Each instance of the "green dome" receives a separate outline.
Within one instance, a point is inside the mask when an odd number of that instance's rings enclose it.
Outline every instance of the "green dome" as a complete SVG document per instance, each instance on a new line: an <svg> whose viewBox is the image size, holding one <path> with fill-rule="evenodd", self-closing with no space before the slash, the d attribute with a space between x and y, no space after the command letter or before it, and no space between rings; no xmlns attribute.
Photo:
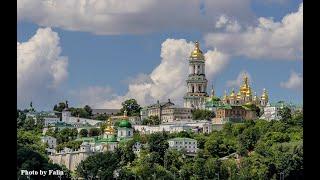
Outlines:
<svg viewBox="0 0 320 180"><path fill-rule="evenodd" d="M123 120L119 123L119 127L121 127L124 128L122 127L131 128L132 127L131 123L127 120Z"/></svg>

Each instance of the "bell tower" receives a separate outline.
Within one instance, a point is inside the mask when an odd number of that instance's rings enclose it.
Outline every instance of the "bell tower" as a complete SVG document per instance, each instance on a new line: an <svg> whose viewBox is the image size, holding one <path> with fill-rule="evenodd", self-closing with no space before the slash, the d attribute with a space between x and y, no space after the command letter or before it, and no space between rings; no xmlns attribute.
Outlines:
<svg viewBox="0 0 320 180"><path fill-rule="evenodd" d="M203 54L200 48L199 42L195 42L195 48L192 52L189 58L189 73L187 81L186 79L187 87L187 92L184 97L184 107L188 108L203 109L205 108L205 103L208 96L207 91L206 93L207 85L207 80L205 76L205 59Z"/></svg>

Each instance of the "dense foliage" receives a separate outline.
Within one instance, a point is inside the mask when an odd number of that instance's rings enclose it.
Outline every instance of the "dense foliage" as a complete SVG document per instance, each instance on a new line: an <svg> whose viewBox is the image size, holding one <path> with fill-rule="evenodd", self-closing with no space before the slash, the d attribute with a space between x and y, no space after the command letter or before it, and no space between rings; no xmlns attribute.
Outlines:
<svg viewBox="0 0 320 180"><path fill-rule="evenodd" d="M192 111L192 119L197 120L210 120L215 116L213 112L208 110L196 109Z"/></svg>
<svg viewBox="0 0 320 180"><path fill-rule="evenodd" d="M135 99L129 99L123 102L122 103L122 109L121 107L120 112L121 114L119 115L123 115L124 111L127 111L127 115L130 116L139 116L140 114L141 107L140 106Z"/></svg>
<svg viewBox="0 0 320 180"><path fill-rule="evenodd" d="M303 116L301 112L296 112L288 119L283 119L279 121L252 120L241 123L226 123L222 130L213 132L207 135L190 132L181 132L168 134L164 132L147 135L140 135L135 133L133 139L121 145L113 154L112 158L117 157L112 161L117 162L116 167L109 165L116 170L119 179L222 179L279 179L282 173L285 179L303 179ZM168 149L168 145L167 140L176 137L185 137L197 139L199 150L195 156L189 156L183 151ZM132 151L132 145L137 141L143 142L147 144L141 150L139 156L135 155ZM89 167L86 171L91 171ZM94 167L92 173L94 173Z"/></svg>
<svg viewBox="0 0 320 180"><path fill-rule="evenodd" d="M142 125L157 125L161 124L161 121L158 116L149 116L149 117L142 120Z"/></svg>
<svg viewBox="0 0 320 180"><path fill-rule="evenodd" d="M41 143L40 139L42 131L43 124L40 116L37 121L32 118L27 118L25 112L18 110L17 117L18 126L17 129L17 173L18 179L37 179L40 177L34 176L21 176L20 170L33 170L37 171L42 170L62 170L65 174L60 178L65 178L70 176L70 171L65 168L58 165L50 162L48 156L45 151L46 145ZM46 179L52 179L57 178L53 176Z"/></svg>

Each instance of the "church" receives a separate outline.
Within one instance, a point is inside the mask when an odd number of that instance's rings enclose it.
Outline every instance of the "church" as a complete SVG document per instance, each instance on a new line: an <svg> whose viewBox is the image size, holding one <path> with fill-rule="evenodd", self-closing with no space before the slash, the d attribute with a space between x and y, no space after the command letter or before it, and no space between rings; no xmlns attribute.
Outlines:
<svg viewBox="0 0 320 180"><path fill-rule="evenodd" d="M205 58L200 48L199 42L195 42L195 49L191 53L189 60L189 73L188 77L186 81L187 85L187 91L183 98L184 98L184 107L188 108L197 109L206 109L210 110L215 111L215 108L224 105L238 106L245 105L251 105L253 104L259 107L264 107L268 104L269 100L269 96L266 89L263 89L262 95L258 98L256 91L253 95L251 87L249 83L249 79L246 73L243 77L243 81L237 94L233 88L231 92L228 96L226 90L222 98L217 97L215 96L213 86L209 97L206 90L208 81L205 75Z"/></svg>

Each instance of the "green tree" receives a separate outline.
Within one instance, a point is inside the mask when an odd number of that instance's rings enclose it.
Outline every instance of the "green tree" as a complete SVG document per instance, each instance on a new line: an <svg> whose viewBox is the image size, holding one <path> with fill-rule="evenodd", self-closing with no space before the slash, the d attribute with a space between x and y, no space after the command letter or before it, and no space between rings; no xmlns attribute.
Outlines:
<svg viewBox="0 0 320 180"><path fill-rule="evenodd" d="M206 142L204 146L205 151L213 157L223 157L235 152L236 150L236 148L235 139L229 139L225 138L219 133L214 133L210 135Z"/></svg>
<svg viewBox="0 0 320 180"><path fill-rule="evenodd" d="M291 119L291 109L287 106L285 106L281 108L280 107L279 114L281 117L281 121L286 122L284 123L288 123Z"/></svg>
<svg viewBox="0 0 320 180"><path fill-rule="evenodd" d="M62 112L62 110L66 108L66 103L64 102L60 102L60 104L59 102L57 106L57 104L55 105L54 106L53 110L55 111Z"/></svg>
<svg viewBox="0 0 320 180"><path fill-rule="evenodd" d="M184 156L181 152L173 149L169 149L171 150L167 150L164 157L164 168L165 168L170 171L178 175L179 170L180 168L184 163Z"/></svg>
<svg viewBox="0 0 320 180"><path fill-rule="evenodd" d="M81 129L79 133L79 136L82 137L87 137L88 135L88 130L86 129Z"/></svg>
<svg viewBox="0 0 320 180"><path fill-rule="evenodd" d="M83 109L87 112L89 117L93 116L92 115L92 109L89 105L85 105Z"/></svg>
<svg viewBox="0 0 320 180"><path fill-rule="evenodd" d="M199 109L196 109L192 111L192 118L195 120L209 120L213 118L214 117L214 113L212 111Z"/></svg>
<svg viewBox="0 0 320 180"><path fill-rule="evenodd" d="M169 146L167 140L167 135L164 133L152 133L154 134L150 134L150 136L148 138L149 151L151 152L155 152L159 154L159 160L157 160L157 163L162 164L163 164L163 161L165 153Z"/></svg>
<svg viewBox="0 0 320 180"><path fill-rule="evenodd" d="M121 166L124 166L128 164L133 162L135 158L135 155L132 148L135 143L135 141L131 139L132 140L125 141L127 142L120 143L118 148L116 149L115 153L117 154L118 158L120 161Z"/></svg>
<svg viewBox="0 0 320 180"><path fill-rule="evenodd" d="M251 127L244 130L243 133L238 136L238 140L239 142L240 148L243 147L245 149L249 151L252 151L254 149L255 145L260 137L260 135L258 129L253 127Z"/></svg>
<svg viewBox="0 0 320 180"><path fill-rule="evenodd" d="M104 114L100 114L96 116L95 119L98 120L105 121L111 116Z"/></svg>
<svg viewBox="0 0 320 180"><path fill-rule="evenodd" d="M101 130L98 128L92 128L88 130L90 131L88 133L89 137L98 136L101 134Z"/></svg>
<svg viewBox="0 0 320 180"><path fill-rule="evenodd" d="M215 158L208 158L205 163L204 169L206 178L210 179L214 179L216 178L216 174L221 172L220 171L221 161L219 159Z"/></svg>
<svg viewBox="0 0 320 180"><path fill-rule="evenodd" d="M76 172L78 176L87 179L97 178L100 179L111 179L113 178L113 174L117 167L118 167L118 163L119 161L114 153L110 152L106 152L104 153L98 153L88 157L88 158L82 161L81 162L77 167Z"/></svg>
<svg viewBox="0 0 320 180"><path fill-rule="evenodd" d="M123 114L125 110L127 111L127 115L130 116L139 116L140 114L141 107L140 106L135 99L129 99L125 101L122 104L122 108L120 110L121 113Z"/></svg>

